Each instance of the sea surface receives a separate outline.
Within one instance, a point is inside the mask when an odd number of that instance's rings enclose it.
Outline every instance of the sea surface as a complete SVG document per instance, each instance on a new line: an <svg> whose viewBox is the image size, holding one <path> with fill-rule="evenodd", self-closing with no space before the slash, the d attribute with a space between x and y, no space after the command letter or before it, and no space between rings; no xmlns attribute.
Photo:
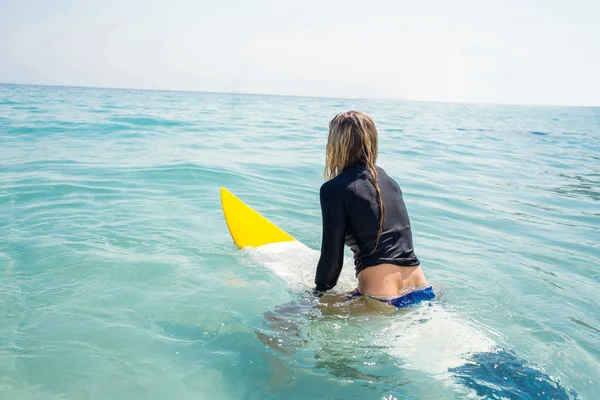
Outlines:
<svg viewBox="0 0 600 400"><path fill-rule="evenodd" d="M600 398L600 108L479 105L178 92L0 85L0 399L311 399ZM337 112L359 108L373 116L380 133L379 164L401 185L412 224L416 252L439 295L433 302L405 311L380 310L372 304L336 307L329 313L305 291L295 289L256 254L238 250L232 242L221 211L219 189L223 186L316 252L320 248L321 222L319 199L328 122ZM275 264L289 271L310 287L313 258L289 252ZM353 285L351 266L346 267L346 286ZM459 359L450 355L466 349Z"/></svg>

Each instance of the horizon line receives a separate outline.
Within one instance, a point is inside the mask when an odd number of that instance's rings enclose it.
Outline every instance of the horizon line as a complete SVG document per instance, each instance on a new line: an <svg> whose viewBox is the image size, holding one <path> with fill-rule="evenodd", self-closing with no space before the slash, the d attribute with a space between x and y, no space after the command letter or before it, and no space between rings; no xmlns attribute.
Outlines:
<svg viewBox="0 0 600 400"><path fill-rule="evenodd" d="M288 97L297 98L327 99L336 100L356 100L379 101L386 101L410 103L423 103L444 104L467 105L496 106L540 107L582 108L600 108L600 105L576 105L554 104L516 103L461 101L461 102L452 101L430 100L416 100L396 98L378 97L344 97L309 95L302 95L271 93L239 92L213 91L209 91L182 89L152 89L146 88L95 86L81 85L68 85L62 84L56 85L48 84L22 83L0 82L0 86L29 86L36 87L86 89L115 90L145 91L152 92L178 92L182 93L211 94L231 95L254 96Z"/></svg>

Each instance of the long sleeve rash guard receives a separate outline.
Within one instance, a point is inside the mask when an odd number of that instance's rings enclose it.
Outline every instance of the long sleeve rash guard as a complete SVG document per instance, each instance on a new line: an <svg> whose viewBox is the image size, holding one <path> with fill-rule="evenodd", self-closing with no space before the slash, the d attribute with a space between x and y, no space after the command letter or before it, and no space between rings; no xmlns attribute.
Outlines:
<svg viewBox="0 0 600 400"><path fill-rule="evenodd" d="M384 263L388 263L403 266L419 266L420 262L414 251L410 223L400 187L383 169L377 167L379 185L384 207L384 218L382 234L376 249L373 253L380 225L380 210L376 191L371 181L368 169L363 165L359 164L346 169L340 174L322 185L320 191L320 199L322 215L322 237L321 254L317 267L315 282L317 291L325 291L335 287L342 269L344 256L344 245L348 245L354 254L355 272L357 276L365 268Z"/></svg>

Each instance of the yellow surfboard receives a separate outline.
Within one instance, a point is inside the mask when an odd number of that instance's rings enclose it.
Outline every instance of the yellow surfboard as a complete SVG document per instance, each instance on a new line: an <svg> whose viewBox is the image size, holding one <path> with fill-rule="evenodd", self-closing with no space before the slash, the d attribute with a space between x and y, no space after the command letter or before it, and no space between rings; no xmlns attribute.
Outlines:
<svg viewBox="0 0 600 400"><path fill-rule="evenodd" d="M294 238L246 204L222 186L220 193L223 213L230 233L235 244L241 249L245 247L257 247L273 243L294 241Z"/></svg>

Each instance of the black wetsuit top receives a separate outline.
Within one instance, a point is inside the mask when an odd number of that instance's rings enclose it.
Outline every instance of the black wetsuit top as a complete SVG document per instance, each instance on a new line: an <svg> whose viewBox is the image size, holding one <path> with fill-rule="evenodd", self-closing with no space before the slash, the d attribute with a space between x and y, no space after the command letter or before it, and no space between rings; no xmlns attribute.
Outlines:
<svg viewBox="0 0 600 400"><path fill-rule="evenodd" d="M376 251L372 254L376 242L380 224L380 213L376 191L370 179L370 174L364 165L356 165L346 169L339 175L323 184L320 190L323 229L321 253L315 277L316 291L321 292L335 287L342 269L344 253L344 244L348 245L353 252L356 275L367 267L387 263L403 266L419 266L420 262L414 251L410 223L400 187L383 169L377 167L379 185L383 201L385 218L381 237Z"/></svg>

